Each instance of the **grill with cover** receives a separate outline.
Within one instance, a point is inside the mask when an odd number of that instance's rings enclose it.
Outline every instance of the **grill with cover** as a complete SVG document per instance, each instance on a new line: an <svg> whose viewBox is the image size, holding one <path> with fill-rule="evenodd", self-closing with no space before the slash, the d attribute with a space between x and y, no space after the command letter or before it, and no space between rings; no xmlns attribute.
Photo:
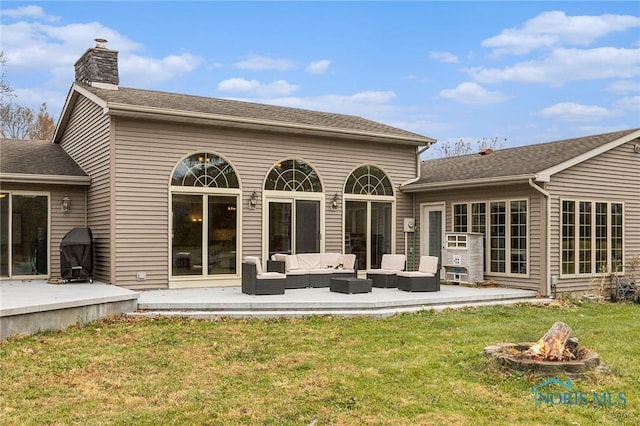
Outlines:
<svg viewBox="0 0 640 426"><path fill-rule="evenodd" d="M64 237L61 242L60 247L61 276L65 283L73 281L84 281L93 282L93 262L94 252L92 232L89 228L72 228Z"/></svg>

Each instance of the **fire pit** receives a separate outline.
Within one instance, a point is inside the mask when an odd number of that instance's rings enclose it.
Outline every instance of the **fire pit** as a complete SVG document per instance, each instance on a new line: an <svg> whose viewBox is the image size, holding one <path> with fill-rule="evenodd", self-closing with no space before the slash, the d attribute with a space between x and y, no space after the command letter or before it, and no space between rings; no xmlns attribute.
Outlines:
<svg viewBox="0 0 640 426"><path fill-rule="evenodd" d="M562 322L556 322L542 338L534 343L521 343L517 344L511 343L498 344L485 347L484 355L497 359L503 365L514 370L543 374L563 372L567 374L580 375L592 370L607 372L608 368L600 359L597 353L579 345L577 338L570 338L571 328Z"/></svg>

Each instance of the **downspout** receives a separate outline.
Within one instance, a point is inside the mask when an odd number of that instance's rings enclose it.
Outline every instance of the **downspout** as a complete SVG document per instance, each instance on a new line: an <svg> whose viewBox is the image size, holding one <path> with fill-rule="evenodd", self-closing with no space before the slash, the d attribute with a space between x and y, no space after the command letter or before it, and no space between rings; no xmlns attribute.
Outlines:
<svg viewBox="0 0 640 426"><path fill-rule="evenodd" d="M546 218L545 222L546 234L546 267L544 272L545 274L545 296L551 297L551 258L550 250L551 246L551 235L550 224L551 212L550 193L534 183L533 182L532 178L528 178L528 182L531 187L540 193L545 197L546 209Z"/></svg>

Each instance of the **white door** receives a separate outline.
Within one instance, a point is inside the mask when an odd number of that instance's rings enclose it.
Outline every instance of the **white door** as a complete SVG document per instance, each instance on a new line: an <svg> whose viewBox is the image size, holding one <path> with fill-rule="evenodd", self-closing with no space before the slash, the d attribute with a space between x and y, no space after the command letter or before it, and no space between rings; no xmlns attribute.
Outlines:
<svg viewBox="0 0 640 426"><path fill-rule="evenodd" d="M443 237L445 230L445 203L434 203L430 204L422 204L420 209L421 213L420 240L420 251L421 255L427 255L441 257L441 253L443 246Z"/></svg>

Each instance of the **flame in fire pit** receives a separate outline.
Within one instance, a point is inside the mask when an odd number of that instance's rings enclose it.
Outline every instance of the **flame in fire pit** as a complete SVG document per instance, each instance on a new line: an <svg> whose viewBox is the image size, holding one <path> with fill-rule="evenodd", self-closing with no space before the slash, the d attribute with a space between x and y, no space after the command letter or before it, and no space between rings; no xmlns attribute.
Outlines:
<svg viewBox="0 0 640 426"><path fill-rule="evenodd" d="M535 359L553 361L563 361L575 359L575 355L571 350L571 346L567 344L572 330L567 324L560 322L556 322L543 337L534 344L526 351L525 355L529 356Z"/></svg>

